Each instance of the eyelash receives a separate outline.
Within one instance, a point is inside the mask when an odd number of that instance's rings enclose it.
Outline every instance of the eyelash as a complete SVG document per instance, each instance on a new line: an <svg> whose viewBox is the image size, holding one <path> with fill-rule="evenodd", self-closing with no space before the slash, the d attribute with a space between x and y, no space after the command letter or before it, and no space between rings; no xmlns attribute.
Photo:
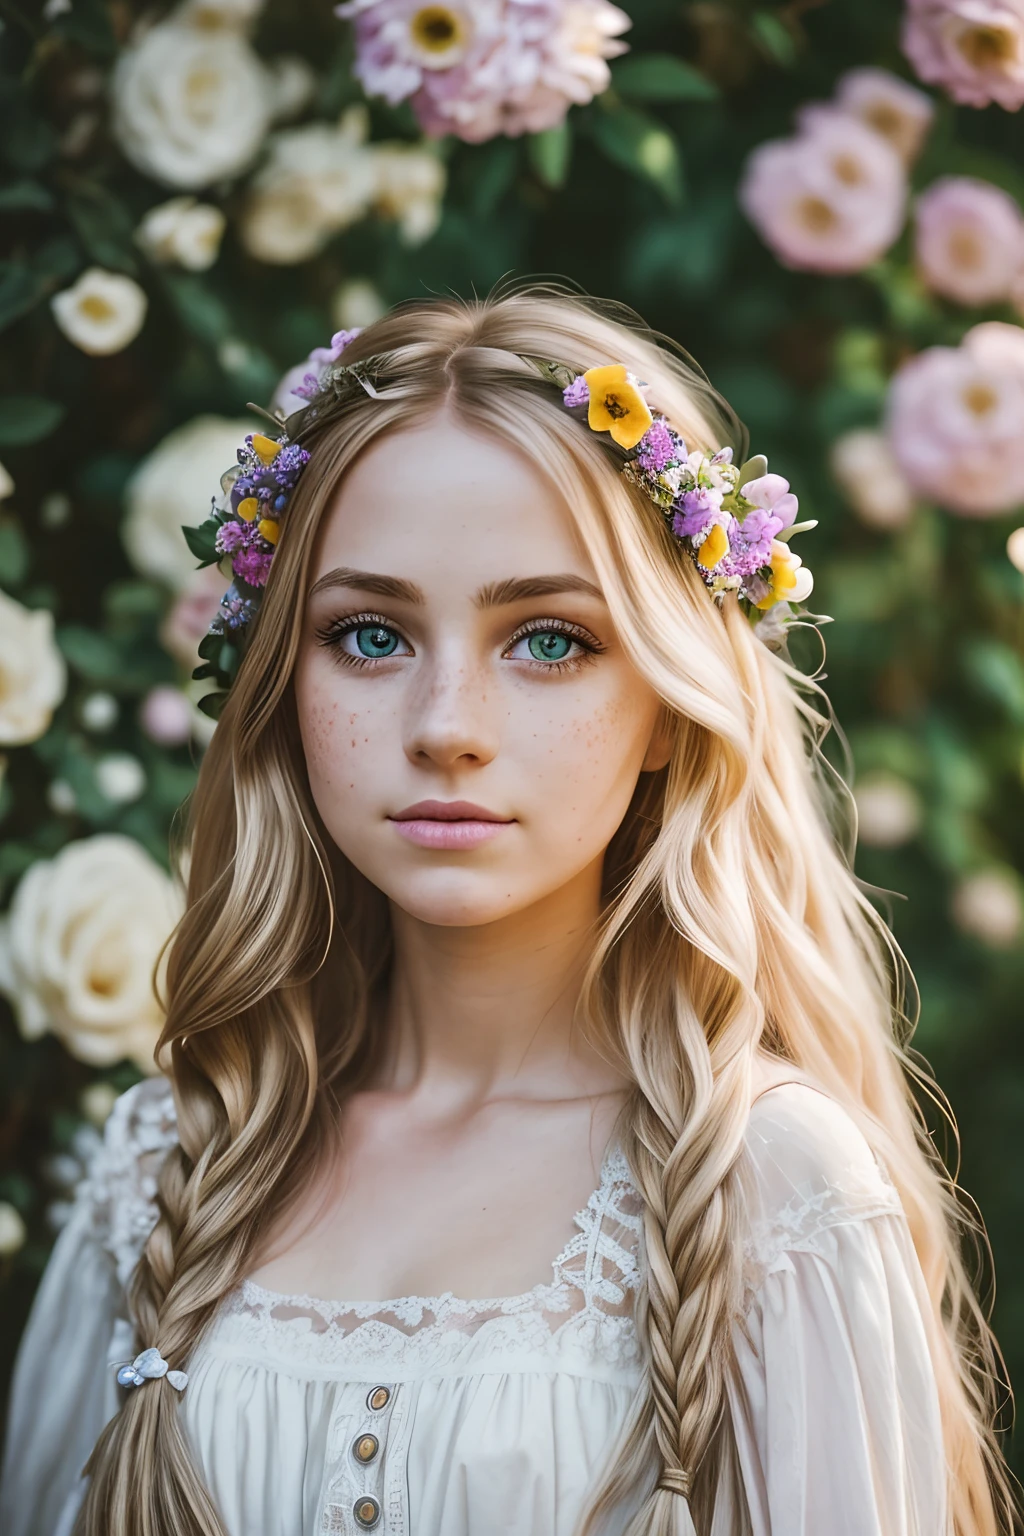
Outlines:
<svg viewBox="0 0 1024 1536"><path fill-rule="evenodd" d="M526 621L515 631L504 647L503 656L520 641L534 634L554 632L564 634L576 642L580 649L580 654L551 662L532 661L527 664L549 674L575 671L588 664L607 648L582 626L560 619ZM358 656L342 650L339 643L344 636L364 627L378 626L398 634L402 633L385 615L372 612L362 612L334 620L316 631L316 642L332 651L340 664L361 669L389 659Z"/></svg>

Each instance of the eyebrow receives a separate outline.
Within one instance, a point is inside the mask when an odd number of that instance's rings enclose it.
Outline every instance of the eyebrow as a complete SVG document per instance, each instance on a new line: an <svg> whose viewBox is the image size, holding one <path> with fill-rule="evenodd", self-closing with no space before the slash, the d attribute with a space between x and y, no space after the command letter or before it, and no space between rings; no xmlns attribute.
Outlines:
<svg viewBox="0 0 1024 1536"><path fill-rule="evenodd" d="M577 592L603 601L603 594L598 586L584 578L570 573L520 578L511 578L487 584L474 597L474 605L482 609L504 606L533 598ZM338 588L353 589L420 606L427 600L417 584L401 578L339 566L317 579L308 593L311 599L322 591Z"/></svg>

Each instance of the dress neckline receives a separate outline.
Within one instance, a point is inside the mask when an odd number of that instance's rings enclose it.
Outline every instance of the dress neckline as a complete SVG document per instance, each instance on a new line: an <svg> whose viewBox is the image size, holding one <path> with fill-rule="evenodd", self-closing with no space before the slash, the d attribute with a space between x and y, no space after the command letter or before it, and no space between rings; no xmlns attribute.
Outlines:
<svg viewBox="0 0 1024 1536"><path fill-rule="evenodd" d="M267 1287L247 1276L235 1289L242 1301L270 1311L282 1309L366 1318L387 1314L406 1315L412 1310L436 1315L521 1311L556 1292L566 1284L565 1268L580 1252L580 1234L588 1235L612 1207L612 1192L617 1189L636 1194L629 1163L614 1136L606 1147L601 1165L599 1182L584 1205L573 1217L574 1232L551 1263L551 1277L520 1293L490 1298L462 1298L449 1291L431 1296L414 1295L373 1300L357 1300L318 1297L302 1293L285 1293Z"/></svg>

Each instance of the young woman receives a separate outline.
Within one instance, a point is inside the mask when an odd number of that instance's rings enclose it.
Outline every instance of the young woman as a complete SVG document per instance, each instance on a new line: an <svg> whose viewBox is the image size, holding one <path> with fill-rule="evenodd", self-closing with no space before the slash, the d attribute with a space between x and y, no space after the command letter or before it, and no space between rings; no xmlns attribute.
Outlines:
<svg viewBox="0 0 1024 1536"><path fill-rule="evenodd" d="M959 1207L913 1107L893 946L836 846L813 691L785 659L783 613L810 585L789 548L797 500L760 460L741 464L736 423L703 378L629 318L544 288L482 301L409 303L352 340L282 447L257 434L212 526L237 575L207 654L223 678L242 657L192 802L188 909L170 951L161 1077L125 1094L42 1287L18 1366L4 1508L7 1536L314 1536L370 1530L404 1536L992 1536L1014 1518L994 1438L992 1345L961 1265Z"/></svg>

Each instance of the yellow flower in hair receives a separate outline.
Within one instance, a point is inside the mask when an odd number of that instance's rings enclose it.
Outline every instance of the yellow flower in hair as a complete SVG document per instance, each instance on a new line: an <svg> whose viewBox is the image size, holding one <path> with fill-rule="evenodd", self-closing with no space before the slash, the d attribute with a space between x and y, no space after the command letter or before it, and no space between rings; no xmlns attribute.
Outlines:
<svg viewBox="0 0 1024 1536"><path fill-rule="evenodd" d="M710 531L697 552L697 561L705 569L710 570L714 568L728 551L729 543L726 531L721 524L715 524Z"/></svg>
<svg viewBox="0 0 1024 1536"><path fill-rule="evenodd" d="M790 598L796 591L798 584L798 571L802 565L800 557L792 552L786 543L776 540L772 542L770 588L768 594L754 605L760 610L766 610L772 607L778 602Z"/></svg>
<svg viewBox="0 0 1024 1536"><path fill-rule="evenodd" d="M259 509L259 503L256 497L249 496L238 503L237 511L238 515L247 521L251 522L256 516Z"/></svg>
<svg viewBox="0 0 1024 1536"><path fill-rule="evenodd" d="M279 537L279 530L280 526L278 520L267 518L262 518L258 524L258 531L267 542L275 546Z"/></svg>
<svg viewBox="0 0 1024 1536"><path fill-rule="evenodd" d="M281 451L281 444L261 434L253 434L251 438L252 449L264 465L271 464Z"/></svg>
<svg viewBox="0 0 1024 1536"><path fill-rule="evenodd" d="M623 364L595 367L585 372L583 376L589 391L588 424L593 431L608 431L616 443L624 449L631 449L637 445L653 422L653 416L634 377L628 373Z"/></svg>

